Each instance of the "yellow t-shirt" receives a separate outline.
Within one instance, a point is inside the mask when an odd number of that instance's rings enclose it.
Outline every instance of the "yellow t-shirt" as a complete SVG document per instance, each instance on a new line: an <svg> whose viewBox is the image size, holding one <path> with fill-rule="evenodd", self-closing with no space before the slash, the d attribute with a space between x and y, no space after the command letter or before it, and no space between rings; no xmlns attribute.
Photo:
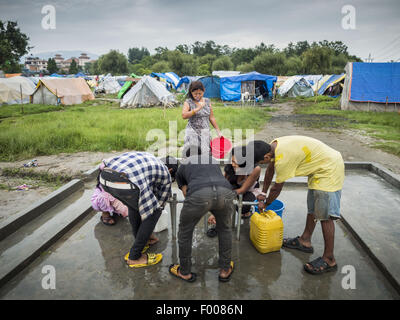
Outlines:
<svg viewBox="0 0 400 320"><path fill-rule="evenodd" d="M308 176L308 188L330 192L334 192L342 189L344 178L344 163L340 152L333 149L322 142L313 138L302 136L286 136L272 140L277 142L277 146L275 150L275 164L276 182L281 183L295 176Z"/></svg>

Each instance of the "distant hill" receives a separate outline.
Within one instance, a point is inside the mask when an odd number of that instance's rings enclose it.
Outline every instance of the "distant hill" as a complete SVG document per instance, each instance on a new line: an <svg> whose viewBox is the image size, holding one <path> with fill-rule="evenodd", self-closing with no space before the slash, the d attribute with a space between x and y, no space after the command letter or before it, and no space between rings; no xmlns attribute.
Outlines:
<svg viewBox="0 0 400 320"><path fill-rule="evenodd" d="M64 59L68 59L72 57L74 57L78 58L81 54L82 53L86 53L91 60L97 60L99 57L99 55L83 50L62 50L58 51L45 52L37 53L32 53L33 56L42 59L48 60L50 58L54 58L55 54L61 54ZM24 56L23 59L22 64L25 60ZM26 56L30 56L31 53L30 53Z"/></svg>

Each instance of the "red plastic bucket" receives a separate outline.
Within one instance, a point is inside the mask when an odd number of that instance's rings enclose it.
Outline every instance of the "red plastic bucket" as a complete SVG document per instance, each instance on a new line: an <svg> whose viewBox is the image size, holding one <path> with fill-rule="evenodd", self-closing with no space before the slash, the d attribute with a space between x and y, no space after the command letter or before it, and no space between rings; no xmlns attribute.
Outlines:
<svg viewBox="0 0 400 320"><path fill-rule="evenodd" d="M230 140L223 137L217 137L212 140L210 144L213 157L219 159L223 159L228 152L230 152L231 148L232 148L232 144Z"/></svg>

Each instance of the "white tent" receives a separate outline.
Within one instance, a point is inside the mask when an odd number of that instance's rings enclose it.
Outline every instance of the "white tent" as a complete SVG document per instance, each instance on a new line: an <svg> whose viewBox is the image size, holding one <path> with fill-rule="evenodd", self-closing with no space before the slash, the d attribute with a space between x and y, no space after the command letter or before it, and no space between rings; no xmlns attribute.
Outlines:
<svg viewBox="0 0 400 320"><path fill-rule="evenodd" d="M149 76L145 76L125 94L121 102L121 108L151 107L157 105L164 105L176 102L174 95L166 89L164 84L158 81L154 78Z"/></svg>
<svg viewBox="0 0 400 320"><path fill-rule="evenodd" d="M314 93L311 84L302 76L293 76L288 79L279 87L278 92L279 95L282 96L294 97L301 96L309 97L314 96Z"/></svg>
<svg viewBox="0 0 400 320"><path fill-rule="evenodd" d="M8 78L0 78L0 104L20 104L22 99L22 103L26 104L30 102L30 95L32 95L35 89L34 83L29 79L25 77L19 76Z"/></svg>
<svg viewBox="0 0 400 320"><path fill-rule="evenodd" d="M97 92L104 92L107 94L112 94L117 93L120 91L121 87L116 78L109 74L100 79L98 85L95 90Z"/></svg>
<svg viewBox="0 0 400 320"><path fill-rule="evenodd" d="M212 74L213 76L224 77L228 77L240 75L240 71L229 71L221 70L219 71L213 71Z"/></svg>

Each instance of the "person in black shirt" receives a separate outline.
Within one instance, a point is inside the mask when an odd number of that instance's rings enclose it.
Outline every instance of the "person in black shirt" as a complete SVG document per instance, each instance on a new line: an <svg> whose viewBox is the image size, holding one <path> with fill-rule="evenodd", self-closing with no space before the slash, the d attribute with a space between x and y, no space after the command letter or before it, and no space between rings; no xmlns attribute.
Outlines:
<svg viewBox="0 0 400 320"><path fill-rule="evenodd" d="M176 174L176 181L185 196L185 200L181 211L178 234L179 254L179 258L180 264L172 264L169 269L170 273L177 277L186 281L192 282L196 280L196 274L190 271L192 264L191 260L193 232L196 225L203 216L210 210L213 214L217 222L217 227L219 243L219 280L223 282L229 281L232 273L234 265L231 259L232 238L231 237L231 220L235 209L233 202L235 195L229 183L223 176L219 166L219 163L208 154L201 155L196 154L183 160Z"/></svg>

